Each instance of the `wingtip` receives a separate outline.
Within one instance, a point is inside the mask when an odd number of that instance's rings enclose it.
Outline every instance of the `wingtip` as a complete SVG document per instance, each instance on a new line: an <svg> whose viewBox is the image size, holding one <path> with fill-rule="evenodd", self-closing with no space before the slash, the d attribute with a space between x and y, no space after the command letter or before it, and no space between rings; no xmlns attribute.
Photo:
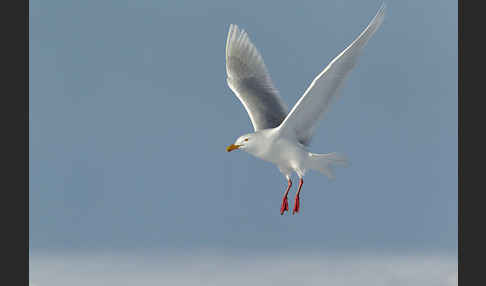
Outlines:
<svg viewBox="0 0 486 286"><path fill-rule="evenodd" d="M228 32L228 43L230 40L230 38L238 38L245 37L247 34L244 29L242 29L236 24L230 24Z"/></svg>
<svg viewBox="0 0 486 286"><path fill-rule="evenodd" d="M378 14L385 14L386 10L387 7L386 2L382 2L381 6L380 6Z"/></svg>
<svg viewBox="0 0 486 286"><path fill-rule="evenodd" d="M382 3L379 9L371 22L372 23L377 23L376 26L380 26L383 21L384 21L386 9L386 2L382 2Z"/></svg>
<svg viewBox="0 0 486 286"><path fill-rule="evenodd" d="M239 29L238 26L239 25L234 24L230 24L229 26L228 33L228 37L229 39L230 35L237 33Z"/></svg>
<svg viewBox="0 0 486 286"><path fill-rule="evenodd" d="M244 33L244 30L240 28L237 24L230 24L229 29L230 32L233 33L238 34L240 33Z"/></svg>

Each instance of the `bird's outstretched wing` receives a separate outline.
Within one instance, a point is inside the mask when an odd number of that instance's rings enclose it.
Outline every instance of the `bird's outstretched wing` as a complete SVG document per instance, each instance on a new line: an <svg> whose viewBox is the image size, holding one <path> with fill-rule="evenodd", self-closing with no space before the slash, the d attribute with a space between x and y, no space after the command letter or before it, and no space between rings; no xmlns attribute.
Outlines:
<svg viewBox="0 0 486 286"><path fill-rule="evenodd" d="M263 61L262 57L250 40L247 34L244 30L240 30L237 26L232 24L229 29L226 46L226 60L227 82L229 86L244 106L249 116L255 131L279 126L289 111L287 107L272 84L270 77Z"/></svg>
<svg viewBox="0 0 486 286"><path fill-rule="evenodd" d="M347 48L331 61L321 73L313 80L311 84L281 124L281 131L294 136L305 145L309 144L319 119L328 107L331 100L336 97L346 77L355 65L362 49L383 22L385 13L385 4L382 4L378 12L366 28Z"/></svg>

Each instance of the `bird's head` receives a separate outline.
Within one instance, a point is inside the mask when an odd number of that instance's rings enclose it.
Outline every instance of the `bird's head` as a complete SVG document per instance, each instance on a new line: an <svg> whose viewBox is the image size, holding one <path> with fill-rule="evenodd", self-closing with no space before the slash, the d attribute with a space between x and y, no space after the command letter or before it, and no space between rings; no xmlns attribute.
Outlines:
<svg viewBox="0 0 486 286"><path fill-rule="evenodd" d="M254 133L249 133L251 134L246 134L239 137L234 143L230 145L226 148L227 152L229 152L238 149L249 151L247 150L250 149L254 146L256 142L255 143L256 134Z"/></svg>

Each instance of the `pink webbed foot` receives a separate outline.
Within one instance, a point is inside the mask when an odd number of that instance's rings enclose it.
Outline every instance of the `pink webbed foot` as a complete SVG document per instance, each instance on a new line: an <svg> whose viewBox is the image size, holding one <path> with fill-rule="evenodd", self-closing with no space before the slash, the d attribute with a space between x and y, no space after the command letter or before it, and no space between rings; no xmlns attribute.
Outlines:
<svg viewBox="0 0 486 286"><path fill-rule="evenodd" d="M280 213L282 216L284 213L284 212L289 210L288 200L287 196L290 189L292 185L292 182L289 178L288 180L288 186L285 192L283 197L281 206Z"/></svg>
<svg viewBox="0 0 486 286"><path fill-rule="evenodd" d="M294 206L292 214L298 213L300 208L300 200L299 195L296 195L295 199Z"/></svg>
<svg viewBox="0 0 486 286"><path fill-rule="evenodd" d="M298 213L300 209L300 193L303 183L303 179L301 178L300 177L298 190L295 197L295 199L294 206L292 214Z"/></svg>
<svg viewBox="0 0 486 286"><path fill-rule="evenodd" d="M281 204L280 214L283 215L285 211L288 211L289 209L288 199L287 196L284 196L282 200L282 206Z"/></svg>

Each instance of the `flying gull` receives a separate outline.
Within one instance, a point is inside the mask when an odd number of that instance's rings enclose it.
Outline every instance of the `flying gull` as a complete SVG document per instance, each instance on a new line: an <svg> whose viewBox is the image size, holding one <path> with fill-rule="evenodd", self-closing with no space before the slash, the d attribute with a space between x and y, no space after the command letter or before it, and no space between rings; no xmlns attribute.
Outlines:
<svg viewBox="0 0 486 286"><path fill-rule="evenodd" d="M280 211L281 216L289 209L287 196L292 184L291 175L294 171L299 176L299 185L296 195L292 214L299 212L300 206L299 196L303 183L303 178L307 170L314 170L322 173L330 179L334 178L332 167L336 165L347 166L347 160L345 156L338 153L318 154L309 152L308 148L318 122L322 115L327 109L330 102L336 97L346 77L356 64L363 47L378 29L384 20L385 7L383 3L378 12L365 29L355 40L326 66L322 72L318 74L290 112L274 87L261 55L250 40L247 33L236 25L230 25L226 46L226 61L227 83L246 109L254 128L254 132L240 136L234 143L227 147L228 152L239 149L247 152L256 157L275 164L288 181L288 185L282 199Z"/></svg>

